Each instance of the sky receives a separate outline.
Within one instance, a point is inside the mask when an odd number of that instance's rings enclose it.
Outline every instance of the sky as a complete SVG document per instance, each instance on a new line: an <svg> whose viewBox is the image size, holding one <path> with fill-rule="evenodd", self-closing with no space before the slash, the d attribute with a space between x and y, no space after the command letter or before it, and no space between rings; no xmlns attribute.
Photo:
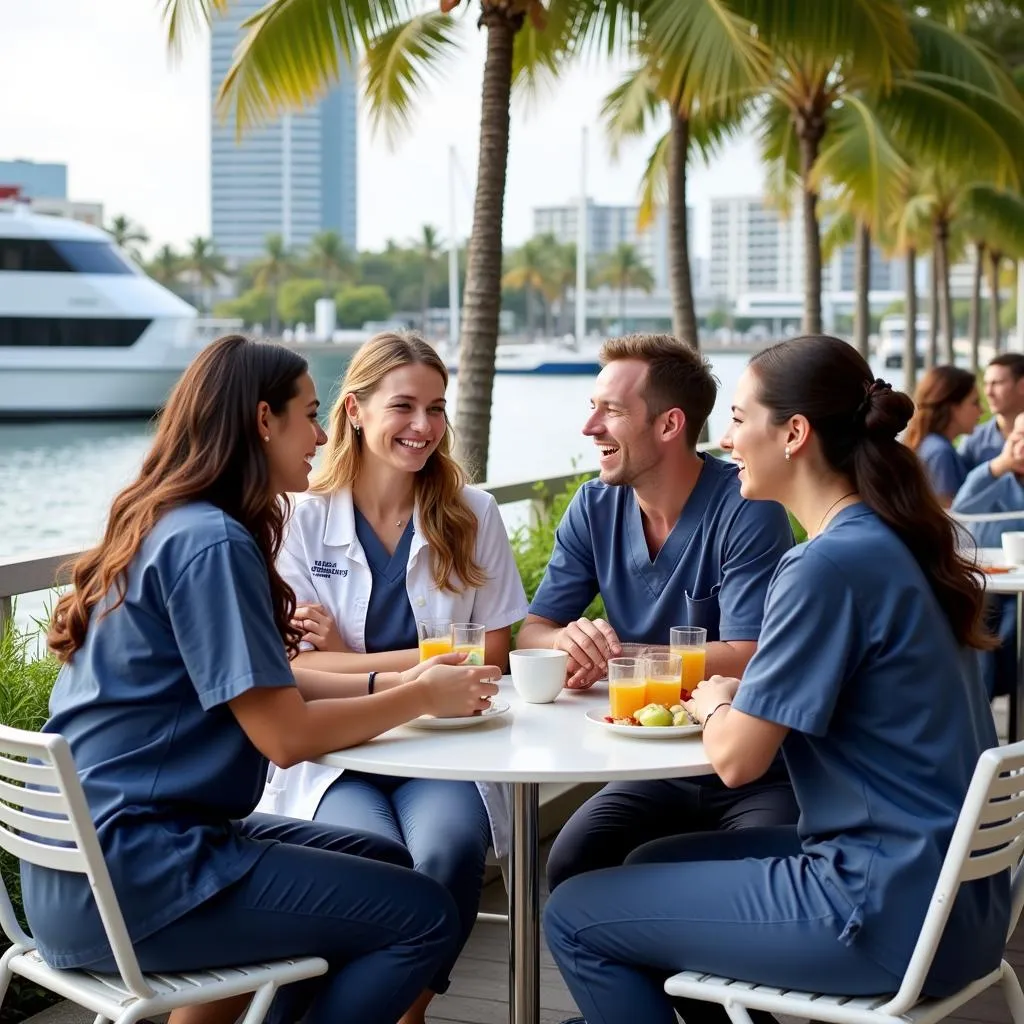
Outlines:
<svg viewBox="0 0 1024 1024"><path fill-rule="evenodd" d="M145 226L155 244L182 245L190 236L209 234L209 147L210 95L208 41L203 34L191 39L181 60L169 59L156 0L30 0L0 0L0 160L17 158L67 163L70 198L103 202L107 218L122 213ZM475 30L475 18L462 18L463 49L419 102L413 126L393 146L360 114L358 174L358 248L380 249L390 237L401 244L419 234L423 223L433 223L449 237L449 148L455 146L458 170L454 216L457 237L465 238L471 226L485 34ZM532 207L572 202L579 195L582 129L588 128L587 192L598 202L629 203L636 199L640 178L655 137L634 143L613 162L598 118L602 99L626 68L593 61L578 67L538 96L514 98L504 228L506 245L519 244L532 234ZM754 141L743 138L709 168L697 163L691 172L690 200L696 211L695 253L706 256L710 247L709 198L758 192L762 181Z"/></svg>

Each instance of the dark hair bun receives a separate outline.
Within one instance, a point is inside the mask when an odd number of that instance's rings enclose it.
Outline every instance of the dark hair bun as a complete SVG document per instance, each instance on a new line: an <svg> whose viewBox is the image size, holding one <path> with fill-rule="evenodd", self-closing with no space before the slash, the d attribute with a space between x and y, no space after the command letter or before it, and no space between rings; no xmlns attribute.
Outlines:
<svg viewBox="0 0 1024 1024"><path fill-rule="evenodd" d="M895 439L907 426L914 412L914 403L908 395L894 390L885 381L877 380L867 389L863 405L864 429L867 434L880 439Z"/></svg>

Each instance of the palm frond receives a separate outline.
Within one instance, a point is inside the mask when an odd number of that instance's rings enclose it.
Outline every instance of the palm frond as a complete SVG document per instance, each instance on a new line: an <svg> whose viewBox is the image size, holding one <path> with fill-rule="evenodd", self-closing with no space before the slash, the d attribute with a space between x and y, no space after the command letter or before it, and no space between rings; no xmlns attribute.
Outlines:
<svg viewBox="0 0 1024 1024"><path fill-rule="evenodd" d="M437 74L443 65L444 58L456 49L456 23L449 16L436 12L419 15L388 30L372 41L366 52L364 90L372 127L383 130L389 143L393 144L408 126L413 112L415 98L425 87L427 74Z"/></svg>
<svg viewBox="0 0 1024 1024"><path fill-rule="evenodd" d="M733 0L732 6L757 26L759 35L777 54L805 61L816 58L832 63L847 61L862 75L878 83L883 90L891 83L898 70L912 66L916 56L916 48L910 26L910 17L902 0L840 0L836 3L817 0L791 0L782 4L776 0Z"/></svg>
<svg viewBox="0 0 1024 1024"><path fill-rule="evenodd" d="M647 43L661 71L660 92L688 110L697 102L709 110L716 109L723 114L732 114L738 101L749 99L754 92L768 83L772 66L770 50L759 37L753 23L735 10L736 4L728 4L722 0L691 0L683 4L675 0L650 0L647 13Z"/></svg>
<svg viewBox="0 0 1024 1024"><path fill-rule="evenodd" d="M905 191L910 169L889 138L873 110L861 97L849 94L833 115L824 145L812 170L811 184L821 192L827 183L836 188L842 200L841 206L875 233L881 231L891 218L890 211L895 198Z"/></svg>
<svg viewBox="0 0 1024 1024"><path fill-rule="evenodd" d="M790 109L775 95L769 97L763 108L759 140L762 161L765 169L765 183L764 188L767 202L784 214L788 214L795 189L800 185L800 164L799 141Z"/></svg>
<svg viewBox="0 0 1024 1024"><path fill-rule="evenodd" d="M223 14L227 9L229 0L158 0L158 9L166 30L168 47L173 59L181 56L183 46L188 37L197 33L209 24L215 14Z"/></svg>
<svg viewBox="0 0 1024 1024"><path fill-rule="evenodd" d="M630 71L623 79L603 100L601 114L609 140L613 157L618 157L622 142L626 139L645 135L653 119L661 112L665 98L658 93L656 72L650 63Z"/></svg>
<svg viewBox="0 0 1024 1024"><path fill-rule="evenodd" d="M547 7L547 25L543 32L552 34L552 39L578 57L588 56L609 57L632 52L645 36L642 19L650 0L549 0Z"/></svg>
<svg viewBox="0 0 1024 1024"><path fill-rule="evenodd" d="M239 132L281 111L301 107L321 96L340 77L342 60L352 67L371 42L418 14L419 4L414 0L272 0L242 24L244 35L233 64L219 90L218 111L222 116L233 112Z"/></svg>
<svg viewBox="0 0 1024 1024"><path fill-rule="evenodd" d="M641 231L646 230L652 224L658 209L667 204L669 192L669 164L671 144L671 132L666 132L657 142L649 158L641 180L640 199L637 216L637 228Z"/></svg>
<svg viewBox="0 0 1024 1024"><path fill-rule="evenodd" d="M830 218L821 237L821 246L822 260L828 262L837 251L854 242L858 228L858 219L848 210L842 210Z"/></svg>
<svg viewBox="0 0 1024 1024"><path fill-rule="evenodd" d="M1024 199L1020 195L985 184L974 184L965 189L959 205L959 214L965 221L972 236L983 241L1006 255L1016 259L1024 258Z"/></svg>
<svg viewBox="0 0 1024 1024"><path fill-rule="evenodd" d="M912 183L901 203L894 208L889 230L894 241L894 251L902 255L912 249L918 252L927 252L932 243L932 225L934 217L935 203L934 196L925 191L917 190Z"/></svg>
<svg viewBox="0 0 1024 1024"><path fill-rule="evenodd" d="M878 117L897 146L915 160L926 160L946 169L1002 184L1019 181L1018 159L1024 148L1024 120L1016 107L976 86L924 72L915 72L895 84L890 94L879 99L876 105Z"/></svg>

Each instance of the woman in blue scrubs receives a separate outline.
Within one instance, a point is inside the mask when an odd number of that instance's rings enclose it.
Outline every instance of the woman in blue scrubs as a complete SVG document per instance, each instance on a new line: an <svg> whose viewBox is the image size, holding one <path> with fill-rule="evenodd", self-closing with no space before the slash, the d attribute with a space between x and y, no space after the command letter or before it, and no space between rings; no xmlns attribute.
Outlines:
<svg viewBox="0 0 1024 1024"><path fill-rule="evenodd" d="M845 341L813 336L775 345L753 357L737 388L731 427L723 443L739 464L743 496L783 502L807 530L809 540L783 556L768 592L761 639L741 681L714 676L700 685L691 701L711 764L728 786L759 778L781 747L801 812L799 826L672 838L640 847L622 867L574 877L555 890L546 909L545 928L551 951L589 1024L674 1024L676 1016L662 983L670 974L689 969L790 989L854 995L894 992L906 968L978 757L997 742L992 716L976 673L974 652L993 643L982 627L983 585L957 553L953 526L941 510L914 454L896 440L914 411L910 398L873 379L867 363ZM968 882L959 891L924 991L942 997L998 966L1009 921L1009 878L1005 875ZM680 1010L688 1024L723 1016L722 1008L691 1002Z"/></svg>
<svg viewBox="0 0 1024 1024"><path fill-rule="evenodd" d="M904 443L917 453L925 469L926 475L941 505L948 509L967 476L967 466L953 443L958 436L972 433L982 413L976 377L968 371L954 366L935 366L923 376L915 391L914 398L915 410L904 436Z"/></svg>
<svg viewBox="0 0 1024 1024"><path fill-rule="evenodd" d="M496 691L497 668L434 663L401 673L335 675L290 667L287 652L296 650L301 634L291 623L295 596L273 566L283 527L282 494L306 488L311 459L325 438L317 420L318 400L304 360L283 348L229 335L199 354L170 397L138 478L114 500L103 540L73 566L73 587L59 600L49 634L49 646L63 662L44 731L62 733L68 740L140 966L147 971L187 971L303 955L321 955L330 965L326 978L281 993L271 1014L277 1019L329 1024L343 1020L395 1024L458 943L457 911L442 885L409 869L411 860L401 845L350 829L251 815L266 779L268 759L283 767L358 743L422 714L470 715ZM54 967L117 970L85 876L22 865L25 911L42 955ZM178 1023L235 1020L242 999L177 1012Z"/></svg>

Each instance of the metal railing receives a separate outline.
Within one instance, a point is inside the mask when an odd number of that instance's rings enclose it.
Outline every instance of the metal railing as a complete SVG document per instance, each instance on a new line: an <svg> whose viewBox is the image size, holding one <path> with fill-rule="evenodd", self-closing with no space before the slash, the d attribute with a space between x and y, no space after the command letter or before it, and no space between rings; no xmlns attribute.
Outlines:
<svg viewBox="0 0 1024 1024"><path fill-rule="evenodd" d="M60 571L81 554L80 550L62 550L55 552L28 556L20 555L0 559L0 631L4 630L7 620L12 616L13 598L20 595L43 591L67 582ZM521 502L530 502L536 512L541 514L551 500L565 488L567 484L582 475L593 476L595 471L582 470L578 472L544 479L492 485L484 484L484 488L492 494L500 506Z"/></svg>

